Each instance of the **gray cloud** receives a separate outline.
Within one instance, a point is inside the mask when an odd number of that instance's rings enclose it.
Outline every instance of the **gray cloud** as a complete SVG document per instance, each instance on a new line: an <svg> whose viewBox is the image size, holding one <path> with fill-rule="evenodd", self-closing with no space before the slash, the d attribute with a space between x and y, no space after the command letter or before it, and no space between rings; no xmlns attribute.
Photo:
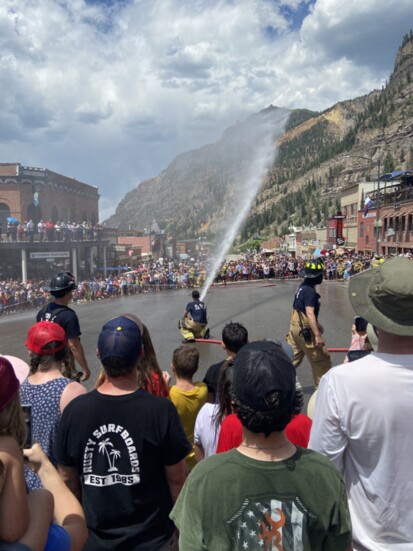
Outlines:
<svg viewBox="0 0 413 551"><path fill-rule="evenodd" d="M281 107L322 110L339 101L361 95L381 86L390 75L398 48L411 23L411 0L346 0L282 0L143 0L139 2L107 0L1 0L0 8L0 162L15 161L48 168L100 187L102 209L106 216L126 192L144 179L156 175L179 153L218 139L225 128L272 103Z"/></svg>

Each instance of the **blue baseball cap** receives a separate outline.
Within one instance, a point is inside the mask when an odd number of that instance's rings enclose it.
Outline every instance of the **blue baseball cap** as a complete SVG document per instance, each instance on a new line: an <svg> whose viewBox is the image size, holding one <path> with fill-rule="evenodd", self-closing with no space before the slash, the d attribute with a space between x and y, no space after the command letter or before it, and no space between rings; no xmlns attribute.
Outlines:
<svg viewBox="0 0 413 551"><path fill-rule="evenodd" d="M102 327L98 341L98 347L99 357L103 365L108 358L117 358L125 361L125 366L129 366L137 362L141 352L142 346L142 337L141 332L137 324L132 320L124 316L121 316L110 320Z"/></svg>

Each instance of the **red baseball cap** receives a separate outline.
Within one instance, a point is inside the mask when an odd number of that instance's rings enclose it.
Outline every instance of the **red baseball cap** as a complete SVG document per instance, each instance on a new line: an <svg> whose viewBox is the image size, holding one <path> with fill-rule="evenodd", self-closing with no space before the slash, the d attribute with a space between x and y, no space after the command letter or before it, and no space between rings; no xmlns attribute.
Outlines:
<svg viewBox="0 0 413 551"><path fill-rule="evenodd" d="M29 367L27 363L20 359L12 356L0 356L0 378L1 382L0 389L0 411L3 411L11 402L18 391L21 382L26 379L29 373Z"/></svg>
<svg viewBox="0 0 413 551"><path fill-rule="evenodd" d="M67 338L64 329L57 323L46 321L40 321L31 327L28 332L26 343L26 347L33 353L43 355L52 355L64 349L67 345ZM52 342L59 343L53 348L46 347Z"/></svg>

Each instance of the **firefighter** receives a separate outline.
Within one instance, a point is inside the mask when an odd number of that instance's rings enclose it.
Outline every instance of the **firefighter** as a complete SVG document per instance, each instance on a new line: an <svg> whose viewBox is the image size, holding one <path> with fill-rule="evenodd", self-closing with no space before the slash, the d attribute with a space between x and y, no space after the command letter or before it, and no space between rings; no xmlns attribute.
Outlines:
<svg viewBox="0 0 413 551"><path fill-rule="evenodd" d="M52 278L51 282L49 287L44 287L54 298L54 300L45 305L37 314L36 321L49 321L57 323L65 330L69 346L69 357L70 371L63 375L67 377L79 381L85 381L89 379L91 375L80 338L81 334L78 317L75 311L68 306L72 298L73 291L77 288L73 275L69 272L61 272ZM75 360L81 368L81 371L76 371Z"/></svg>
<svg viewBox="0 0 413 551"><path fill-rule="evenodd" d="M181 333L184 338L184 342L194 342L196 338L209 338L209 330L207 327L207 308L204 302L200 300L200 295L198 290L192 290L192 301L187 304L183 318L179 322L179 328Z"/></svg>
<svg viewBox="0 0 413 551"><path fill-rule="evenodd" d="M311 366L315 387L317 388L321 377L331 368L332 363L323 338L323 327L318 321L320 306L320 296L316 290L316 286L321 284L323 280L324 264L322 258L317 258L308 260L300 274L305 279L295 293L292 312L290 330L285 341L292 346L294 351L293 367L298 368L305 355Z"/></svg>

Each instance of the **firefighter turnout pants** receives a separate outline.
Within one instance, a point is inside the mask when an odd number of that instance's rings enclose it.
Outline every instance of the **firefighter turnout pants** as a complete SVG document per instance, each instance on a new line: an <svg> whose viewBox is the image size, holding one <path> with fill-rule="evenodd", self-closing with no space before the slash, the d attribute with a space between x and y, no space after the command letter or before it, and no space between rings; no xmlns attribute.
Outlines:
<svg viewBox="0 0 413 551"><path fill-rule="evenodd" d="M187 317L188 318L182 318L179 323L179 327L181 334L186 341L190 342L197 338L204 338L207 330L207 324L202 324L195 321Z"/></svg>
<svg viewBox="0 0 413 551"><path fill-rule="evenodd" d="M291 319L290 331L286 337L286 341L293 349L294 353L293 364L296 369L306 356L311 366L314 384L317 389L321 377L332 367L331 358L325 345L321 348L315 346L315 338L311 331L311 342L306 342L302 334L298 312L294 309ZM303 327L310 327L306 315L301 313L301 320Z"/></svg>

